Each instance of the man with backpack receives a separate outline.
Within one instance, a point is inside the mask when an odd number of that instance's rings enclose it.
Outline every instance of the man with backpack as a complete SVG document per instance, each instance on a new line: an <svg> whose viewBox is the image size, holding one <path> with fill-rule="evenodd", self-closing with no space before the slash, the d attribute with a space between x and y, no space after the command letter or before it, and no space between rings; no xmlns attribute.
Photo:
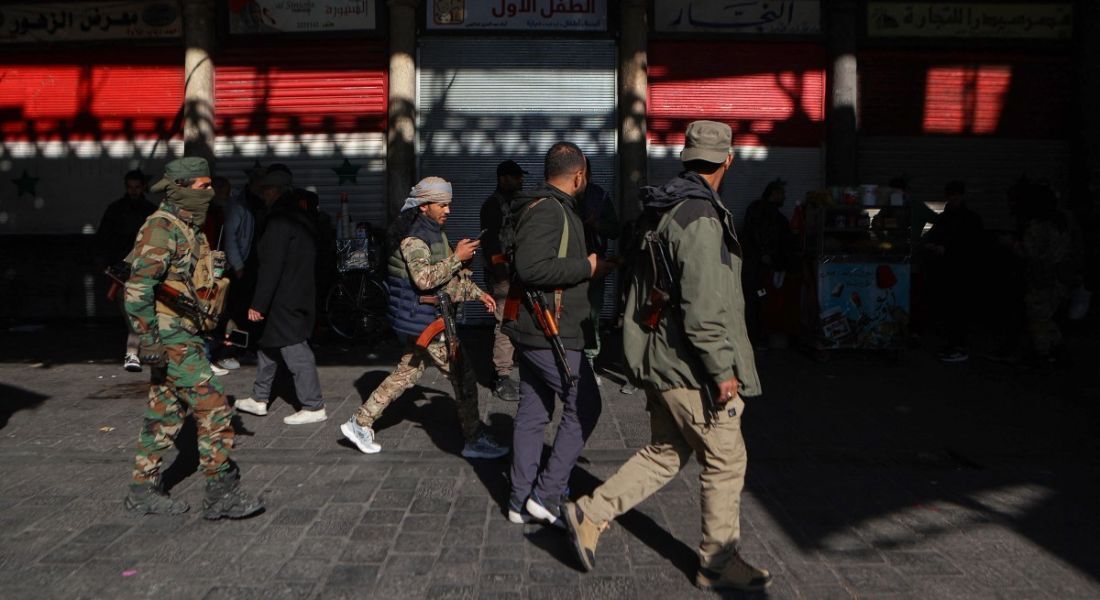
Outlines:
<svg viewBox="0 0 1100 600"><path fill-rule="evenodd" d="M586 163L584 153L573 143L560 142L551 147L545 157L544 184L531 191L518 193L513 202L511 220L514 225L514 247L511 264L515 275L509 292L509 305L515 305L522 298L528 310L505 308L505 332L512 340L520 370L521 394L514 425L511 476L512 490L508 508L508 519L517 524L534 518L547 523L560 525L558 513L571 471L601 413L601 397L591 365L583 359L584 339L580 323L589 316L588 280L604 276L614 266L586 251L583 223L575 205L587 186ZM545 429L553 413L556 396L561 398L563 411L547 467L539 473Z"/></svg>
<svg viewBox="0 0 1100 600"><path fill-rule="evenodd" d="M761 590L771 582L770 573L747 563L738 553L740 500L748 460L740 427L746 398L762 393L744 320L744 301L740 278L742 259L731 213L723 206L717 190L732 162L730 126L712 121L697 121L688 125L682 159L685 171L661 187L643 189L644 212L638 224L645 244L632 270L623 329L625 358L631 379L645 389L653 439L590 496L563 505L561 512L584 570L593 570L598 539L611 520L637 505L673 479L694 453L704 467L700 476L702 529L696 585L705 589Z"/></svg>

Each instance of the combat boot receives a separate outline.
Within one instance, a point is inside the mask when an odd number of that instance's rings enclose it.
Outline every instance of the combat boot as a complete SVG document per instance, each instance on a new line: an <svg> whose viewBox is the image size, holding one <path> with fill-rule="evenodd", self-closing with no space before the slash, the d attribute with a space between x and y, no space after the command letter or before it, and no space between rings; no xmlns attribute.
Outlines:
<svg viewBox="0 0 1100 600"><path fill-rule="evenodd" d="M202 517L209 520L217 520L222 518L239 519L254 515L264 510L264 505L261 499L253 497L240 489L240 473L236 465L232 465L230 469L207 481L205 495L202 503L203 509Z"/></svg>
<svg viewBox="0 0 1100 600"><path fill-rule="evenodd" d="M578 558L586 572L594 569L595 561L595 553L600 534L608 527L607 523L600 525L587 518L578 505L569 501L562 503L560 511Z"/></svg>
<svg viewBox="0 0 1100 600"><path fill-rule="evenodd" d="M125 507L133 514L157 514L178 515L189 511L189 504L184 501L171 499L168 494L163 491L159 476L151 480L141 483L130 483L129 492L124 502Z"/></svg>
<svg viewBox="0 0 1100 600"><path fill-rule="evenodd" d="M701 568L697 571L696 582L697 587L707 590L722 590L761 591L770 585L772 578L771 574L765 569L756 567L744 560L739 553L735 553L723 570L717 571Z"/></svg>

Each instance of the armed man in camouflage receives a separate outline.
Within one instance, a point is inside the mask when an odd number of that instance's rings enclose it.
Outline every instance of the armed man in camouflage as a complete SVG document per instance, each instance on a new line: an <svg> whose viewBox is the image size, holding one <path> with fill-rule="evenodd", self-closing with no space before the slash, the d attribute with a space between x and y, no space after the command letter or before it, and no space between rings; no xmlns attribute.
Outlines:
<svg viewBox="0 0 1100 600"><path fill-rule="evenodd" d="M377 453L382 449L374 440L373 424L389 404L418 381L429 361L450 379L455 389L457 406L465 443L462 454L466 458L495 458L508 454L508 448L500 446L488 436L479 416L477 380L468 360L463 360L457 369L450 364L448 349L441 333L424 348L412 343L438 316L436 307L422 302L422 298L443 290L456 302L480 300L491 313L497 308L493 297L482 290L471 279L471 271L463 265L472 259L479 245L477 240L463 239L452 249L442 228L450 212L452 189L450 183L438 177L426 177L413 188L400 213L388 232L388 246L394 250L388 261L389 313L391 324L396 333L409 339L408 349L395 370L379 385L351 419L340 427L343 434L364 453Z"/></svg>
<svg viewBox="0 0 1100 600"><path fill-rule="evenodd" d="M133 266L125 288L125 306L132 328L139 336L139 355L143 363L151 365L152 379L130 490L124 505L134 513L180 514L190 509L186 502L169 498L161 486L162 454L171 447L189 408L193 412L197 426L200 465L207 478L203 510L204 519L241 518L261 512L263 503L239 489L239 468L228 458L234 435L231 423L233 411L207 360L201 335L205 324L183 315L166 301L163 287L178 290L191 301L203 305L197 290L208 288L214 281L210 247L201 230L213 193L208 165L203 158L187 157L167 163L164 178L150 189L154 192L165 191L165 199L142 227L127 261Z"/></svg>

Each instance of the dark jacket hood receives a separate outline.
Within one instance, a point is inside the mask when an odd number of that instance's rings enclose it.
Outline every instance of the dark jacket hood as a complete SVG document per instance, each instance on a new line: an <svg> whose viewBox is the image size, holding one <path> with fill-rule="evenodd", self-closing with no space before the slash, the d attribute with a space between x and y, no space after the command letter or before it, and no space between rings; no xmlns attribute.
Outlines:
<svg viewBox="0 0 1100 600"><path fill-rule="evenodd" d="M518 215L523 212L530 203L540 198L553 197L561 201L569 208L575 210L577 200L549 183L541 182L537 187L530 190L519 190L514 196L511 202L511 210L514 215Z"/></svg>
<svg viewBox="0 0 1100 600"><path fill-rule="evenodd" d="M681 201L688 199L700 199L709 200L722 207L721 199L698 174L690 171L684 171L661 186L649 186L641 188L643 208L652 208L660 212L668 209Z"/></svg>

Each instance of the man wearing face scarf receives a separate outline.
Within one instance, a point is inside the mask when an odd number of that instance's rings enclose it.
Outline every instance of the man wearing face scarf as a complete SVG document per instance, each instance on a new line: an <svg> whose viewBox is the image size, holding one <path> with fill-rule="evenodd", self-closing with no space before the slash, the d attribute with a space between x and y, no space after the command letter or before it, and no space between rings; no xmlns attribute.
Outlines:
<svg viewBox="0 0 1100 600"><path fill-rule="evenodd" d="M190 509L186 502L171 499L161 486L162 454L171 447L189 409L193 413L197 426L200 466L207 478L202 517L209 519L242 518L262 511L263 502L239 489L240 471L229 457L234 435L231 423L233 411L205 356L201 326L156 299L156 289L167 284L199 303L197 291L214 284L210 247L201 229L213 194L208 165L203 158L187 157L167 163L164 177L150 189L153 193L164 191L165 199L142 227L127 262L132 265L131 275L126 283L124 305L134 331L139 335L139 354L143 363L150 365L153 374L144 424L140 433L132 481L125 505L131 512L147 514L180 514Z"/></svg>
<svg viewBox="0 0 1100 600"><path fill-rule="evenodd" d="M394 372L379 385L351 419L341 427L342 433L364 453L378 453L382 447L374 441L373 425L388 405L419 380L427 364L433 364L454 384L459 417L465 442L462 455L468 458L496 458L507 454L508 448L499 445L490 438L480 420L477 381L469 360L461 361L461 372L456 372L450 363L442 332L424 349L412 342L437 318L436 306L420 303L420 298L441 290L447 292L455 304L466 301L481 301L491 313L496 307L495 299L473 283L468 265L480 244L477 240L462 239L453 251L442 228L450 212L452 188L450 183L438 177L426 177L413 188L400 213L387 232L387 243L394 253L388 258L389 316L393 330L408 341L407 349Z"/></svg>

